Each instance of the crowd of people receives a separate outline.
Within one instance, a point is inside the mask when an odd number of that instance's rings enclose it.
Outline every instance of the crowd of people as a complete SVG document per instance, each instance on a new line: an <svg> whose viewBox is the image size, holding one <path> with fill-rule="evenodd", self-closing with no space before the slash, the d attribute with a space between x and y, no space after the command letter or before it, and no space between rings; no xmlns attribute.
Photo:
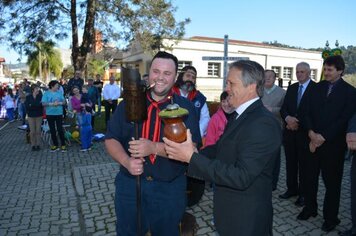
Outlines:
<svg viewBox="0 0 356 236"><path fill-rule="evenodd" d="M17 119L21 120L22 124L21 129L24 126L29 128L32 151L40 150L41 146L41 133L43 126L48 124L51 140L50 152L54 152L59 151L66 152L67 150L65 133L63 127L64 122L67 117L75 118L75 128L79 130L80 134L81 151L87 151L91 149L95 119L95 116L101 116L101 93L106 91L106 85L103 90L103 84L100 74L96 75L96 80L88 78L85 84L80 71L76 71L74 77L68 81L65 79L50 81L48 85L41 86L40 82L31 84L26 78L22 82L14 86L9 84L0 86L0 108L2 117L13 123ZM120 97L120 87L116 85L116 90L119 95L116 100ZM111 83L116 83L114 76ZM106 116L110 116L109 112Z"/></svg>

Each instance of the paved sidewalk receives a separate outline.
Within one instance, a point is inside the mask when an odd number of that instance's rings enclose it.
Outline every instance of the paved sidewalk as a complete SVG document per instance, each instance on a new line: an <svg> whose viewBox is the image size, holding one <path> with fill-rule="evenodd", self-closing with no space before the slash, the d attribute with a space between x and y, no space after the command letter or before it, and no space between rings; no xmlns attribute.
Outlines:
<svg viewBox="0 0 356 236"><path fill-rule="evenodd" d="M38 152L32 152L29 145L25 143L25 132L17 129L21 122L14 122L0 130L0 236L7 235L115 235L114 186L114 178L119 168L118 164L114 163L106 152L103 143L95 143L93 150L87 153L80 153L78 144L73 144L66 153L50 153L47 147ZM274 235L324 235L320 229L323 220L321 207L318 216L308 221L297 221L296 217L301 209L294 205L295 198L288 200L280 200L277 196L285 191L285 171L283 162L281 166L281 174L278 189L273 193L274 215ZM187 211L194 214L199 225L198 235L215 235L214 227L211 223L212 219L212 200L213 194L211 189L207 187L204 195L199 204ZM349 178L350 162L346 160L343 183L340 210L341 223L336 230L326 235L336 235L339 230L347 229L351 225L350 214L350 185ZM319 193L320 207L325 189L321 183Z"/></svg>

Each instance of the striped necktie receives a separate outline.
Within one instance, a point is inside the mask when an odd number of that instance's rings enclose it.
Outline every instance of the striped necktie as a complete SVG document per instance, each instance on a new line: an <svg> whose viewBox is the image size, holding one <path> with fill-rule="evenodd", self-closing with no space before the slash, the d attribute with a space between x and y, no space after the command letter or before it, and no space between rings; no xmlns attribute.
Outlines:
<svg viewBox="0 0 356 236"><path fill-rule="evenodd" d="M328 86L327 97L331 94L332 90L333 90L334 84L330 83Z"/></svg>

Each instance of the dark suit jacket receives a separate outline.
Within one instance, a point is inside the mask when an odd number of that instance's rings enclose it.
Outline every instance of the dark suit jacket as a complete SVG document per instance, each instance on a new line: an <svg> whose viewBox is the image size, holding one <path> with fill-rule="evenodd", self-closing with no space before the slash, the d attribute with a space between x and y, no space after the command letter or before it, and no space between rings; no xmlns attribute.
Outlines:
<svg viewBox="0 0 356 236"><path fill-rule="evenodd" d="M316 85L312 99L310 101L306 118L306 129L311 130L322 135L326 140L324 144L331 144L334 146L339 144L346 147L345 139L348 122L354 113L356 98L356 89L346 82L341 78L334 87L332 92L328 97L327 94L329 82L325 81L321 81Z"/></svg>
<svg viewBox="0 0 356 236"><path fill-rule="evenodd" d="M356 132L356 110L352 118L350 119L348 128L348 132Z"/></svg>
<svg viewBox="0 0 356 236"><path fill-rule="evenodd" d="M188 169L188 175L214 182L216 185L214 196L214 219L217 230L221 236L236 235L250 236L260 235L258 236L269 235L272 231L272 174L276 156L281 144L281 130L280 125L273 115L265 108L260 99L249 106L233 123L229 124L219 141L215 145L209 146L199 154L195 153L192 157Z"/></svg>
<svg viewBox="0 0 356 236"><path fill-rule="evenodd" d="M304 93L300 102L299 106L297 108L297 100L299 87L299 83L294 83L288 87L284 101L280 111L281 116L285 126L286 126L285 118L288 116L296 117L299 121L299 129L296 131L292 131L285 128L284 131L284 137L285 141L289 141L285 139L293 139L294 144L294 139L290 136L298 135L298 139L302 142L297 142L300 144L304 143L304 147L308 148L307 132L305 129L305 118L307 110L307 106L311 97L313 94L313 90L315 87L316 83L311 80L308 85Z"/></svg>

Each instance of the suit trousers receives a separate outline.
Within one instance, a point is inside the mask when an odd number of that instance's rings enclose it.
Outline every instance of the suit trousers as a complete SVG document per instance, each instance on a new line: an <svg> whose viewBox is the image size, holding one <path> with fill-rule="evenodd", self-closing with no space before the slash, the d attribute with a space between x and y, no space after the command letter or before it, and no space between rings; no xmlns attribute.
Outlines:
<svg viewBox="0 0 356 236"><path fill-rule="evenodd" d="M110 115L114 112L117 106L117 100L112 100L112 101L110 104L106 99L105 102L105 119L106 125L110 119Z"/></svg>
<svg viewBox="0 0 356 236"><path fill-rule="evenodd" d="M323 206L323 212L324 220L330 223L336 223L338 219L338 215L340 199L341 185L343 172L345 148L343 144L337 144L337 142L333 142L331 143L325 143L317 149L315 153L310 153L310 155L307 159L307 172L308 180L305 185L306 186L305 197L305 204L306 202L305 210L309 212L317 212L317 197L319 178L320 171L326 189Z"/></svg>
<svg viewBox="0 0 356 236"><path fill-rule="evenodd" d="M273 190L277 188L277 186L279 178L280 170L281 154L281 148L280 148L276 155L276 157L275 162L276 162L273 170L273 174L272 187Z"/></svg>
<svg viewBox="0 0 356 236"><path fill-rule="evenodd" d="M286 159L287 190L291 193L299 193L300 197L304 195L305 188L304 184L306 180L306 159L309 152L306 138L307 134L305 132L285 131L284 134L283 141Z"/></svg>
<svg viewBox="0 0 356 236"><path fill-rule="evenodd" d="M351 170L351 208L352 226L352 233L356 234L356 155L355 151L354 151L352 163Z"/></svg>

